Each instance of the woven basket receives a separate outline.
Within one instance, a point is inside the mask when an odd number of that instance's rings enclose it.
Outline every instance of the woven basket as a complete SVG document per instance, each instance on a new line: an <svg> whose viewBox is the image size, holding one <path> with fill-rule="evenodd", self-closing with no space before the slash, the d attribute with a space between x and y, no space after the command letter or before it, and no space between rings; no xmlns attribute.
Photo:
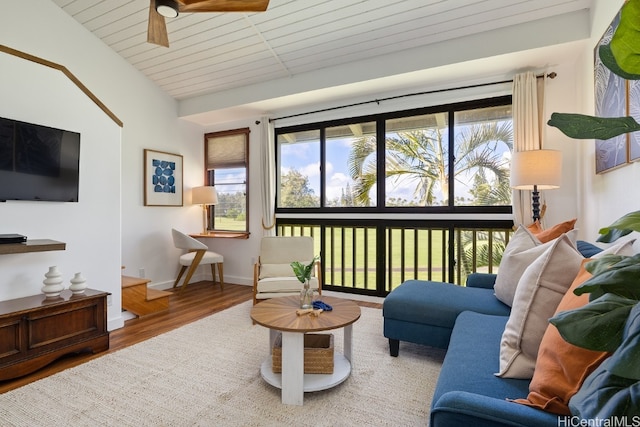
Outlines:
<svg viewBox="0 0 640 427"><path fill-rule="evenodd" d="M332 374L334 369L334 339L333 334L304 334L304 374ZM282 334L277 334L272 351L272 369L274 373L282 373Z"/></svg>

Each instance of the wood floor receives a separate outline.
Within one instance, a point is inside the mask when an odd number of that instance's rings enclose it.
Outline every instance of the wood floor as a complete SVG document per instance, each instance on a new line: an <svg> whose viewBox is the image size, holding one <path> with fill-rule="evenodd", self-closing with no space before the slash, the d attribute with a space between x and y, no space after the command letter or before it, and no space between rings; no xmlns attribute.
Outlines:
<svg viewBox="0 0 640 427"><path fill-rule="evenodd" d="M163 312L129 320L125 322L125 327L110 332L110 347L108 351L97 354L86 353L64 356L53 363L29 375L14 380L0 381L0 394L9 391L77 365L84 363L92 359L140 342L228 308L252 299L252 287L225 283L225 289L221 292L219 284L213 285L211 281L205 281L189 284L182 294L176 291L170 298L169 310ZM359 305L368 307L381 308L381 304L357 301Z"/></svg>

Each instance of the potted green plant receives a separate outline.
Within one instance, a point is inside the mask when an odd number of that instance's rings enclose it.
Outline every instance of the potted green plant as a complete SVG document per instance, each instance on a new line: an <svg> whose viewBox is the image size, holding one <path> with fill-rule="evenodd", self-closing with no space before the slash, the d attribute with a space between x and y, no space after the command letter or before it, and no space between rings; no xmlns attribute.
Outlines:
<svg viewBox="0 0 640 427"><path fill-rule="evenodd" d="M312 273L314 265L320 258L316 255L309 264L304 264L298 261L295 261L290 264L296 276L301 283L303 283L303 288L300 294L300 309L307 309L312 308L313 296L313 289L310 289L310 283L309 283Z"/></svg>
<svg viewBox="0 0 640 427"><path fill-rule="evenodd" d="M569 404L572 414L587 419L621 419L626 416L629 423L640 421L640 333L640 253L633 256L608 255L588 263L585 267L593 276L574 291L577 295L589 293L589 303L581 308L559 313L549 321L557 327L562 337L571 344L592 350L612 353L586 380ZM629 0L622 7L619 25L609 45L600 46L599 51L603 64L613 72L628 80L640 80L640 0ZM553 113L548 124L557 127L570 138L606 140L625 133L640 130L640 125L631 117L607 118L575 114ZM640 232L640 210L625 215L609 226L601 229L599 242L612 242L633 231Z"/></svg>

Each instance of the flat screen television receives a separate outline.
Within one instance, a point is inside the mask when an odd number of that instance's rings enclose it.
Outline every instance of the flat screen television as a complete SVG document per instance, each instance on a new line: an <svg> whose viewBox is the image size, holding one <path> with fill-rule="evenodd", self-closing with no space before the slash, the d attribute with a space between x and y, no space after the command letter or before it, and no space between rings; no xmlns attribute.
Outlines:
<svg viewBox="0 0 640 427"><path fill-rule="evenodd" d="M0 117L0 201L15 200L78 202L79 179L80 133L38 125Z"/></svg>

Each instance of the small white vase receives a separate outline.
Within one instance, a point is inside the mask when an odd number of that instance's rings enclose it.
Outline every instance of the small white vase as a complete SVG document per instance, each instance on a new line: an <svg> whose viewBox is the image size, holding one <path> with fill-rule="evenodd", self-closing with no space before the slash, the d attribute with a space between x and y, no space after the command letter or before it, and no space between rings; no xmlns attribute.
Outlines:
<svg viewBox="0 0 640 427"><path fill-rule="evenodd" d="M69 287L69 291L70 289L74 295L84 293L84 292L87 287L86 279L83 277L81 273L75 273L74 277L70 280L71 284Z"/></svg>
<svg viewBox="0 0 640 427"><path fill-rule="evenodd" d="M64 290L63 280L62 280L60 271L59 271L57 266L51 266L48 271L45 275L46 279L42 281L44 285L40 290L45 294L46 298L54 298L59 297L60 293Z"/></svg>

